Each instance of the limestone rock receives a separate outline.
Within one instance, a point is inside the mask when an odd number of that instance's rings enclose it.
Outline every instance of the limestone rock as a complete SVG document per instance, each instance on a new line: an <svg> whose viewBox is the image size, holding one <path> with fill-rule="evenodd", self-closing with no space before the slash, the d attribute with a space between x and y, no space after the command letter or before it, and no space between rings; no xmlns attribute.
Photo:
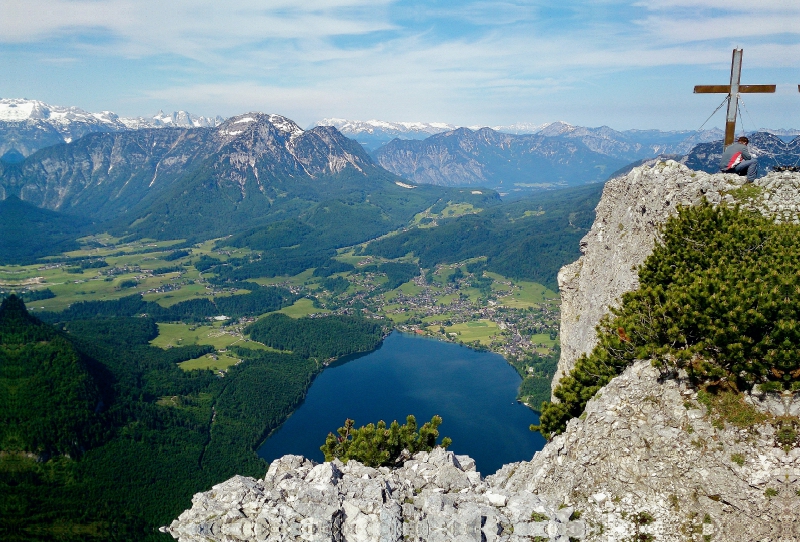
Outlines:
<svg viewBox="0 0 800 542"><path fill-rule="evenodd" d="M575 262L562 268L558 275L561 298L561 324L560 328L561 354L558 367L553 379L553 390L562 376L569 373L580 355L590 352L596 343L595 327L610 308L617 305L623 293L638 288L638 268L650 254L659 236L659 229L669 217L675 215L679 206L695 205L705 198L713 204L739 204L780 220L797 222L800 209L800 175L789 172L771 173L740 190L745 184L745 178L734 174L711 174L692 170L670 159L651 166L636 167L626 175L609 181L605 186L597 208L595 222L580 244L583 255Z"/></svg>
<svg viewBox="0 0 800 542"><path fill-rule="evenodd" d="M182 542L216 541L221 542L256 541L397 542L408 539L441 542L522 541L537 537L558 540L584 536L585 523L570 519L570 513L526 490L513 494L501 489L492 490L474 470L474 460L436 447L431 453L420 452L398 469L373 469L354 461L317 464L302 457L289 455L273 462L263 481L238 476L194 496L191 507L164 530Z"/></svg>
<svg viewBox="0 0 800 542"><path fill-rule="evenodd" d="M776 442L773 426L765 424L743 429L728 425L721 429L712 424L704 407L697 402L696 392L679 377L663 379L648 361L638 362L612 381L588 403L583 417L570 421L565 432L552 441L530 461L508 465L486 480L489 486L514 494L525 492L536 493L546 501L568 505L582 512L580 518L588 524L588 540L630 540L637 534L651 534L655 540L687 540L692 533L711 536L713 541L800 540L800 496L800 448L785 452ZM646 524L636 519L650 518Z"/></svg>

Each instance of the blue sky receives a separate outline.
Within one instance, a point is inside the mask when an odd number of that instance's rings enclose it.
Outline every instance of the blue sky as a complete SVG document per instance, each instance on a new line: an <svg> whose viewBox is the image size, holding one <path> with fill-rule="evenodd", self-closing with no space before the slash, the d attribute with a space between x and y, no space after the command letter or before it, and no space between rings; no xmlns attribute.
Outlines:
<svg viewBox="0 0 800 542"><path fill-rule="evenodd" d="M777 95L745 95L744 129L800 127L800 2L793 0L726 1L720 0L509 0L503 1L401 0L2 0L0 7L0 98L27 97L59 105L74 105L90 111L111 110L127 116L184 109L196 114L228 116L254 110L286 115L304 126L324 117L447 122L459 125L491 125L562 120L578 125L629 128L697 129L723 98L718 95L692 95L693 84L727 84L732 48L744 48L743 84L779 84ZM723 126L721 111L708 125Z"/></svg>

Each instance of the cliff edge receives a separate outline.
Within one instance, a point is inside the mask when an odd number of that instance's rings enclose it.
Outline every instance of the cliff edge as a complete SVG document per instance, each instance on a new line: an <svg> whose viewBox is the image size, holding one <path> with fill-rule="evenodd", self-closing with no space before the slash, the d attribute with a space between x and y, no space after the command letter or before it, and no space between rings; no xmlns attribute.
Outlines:
<svg viewBox="0 0 800 542"><path fill-rule="evenodd" d="M678 207L698 204L704 198L713 204L736 204L788 222L797 222L800 209L800 175L789 172L772 173L747 185L744 178L734 174L711 174L693 170L671 160L651 166L637 167L626 175L607 182L596 210L595 222L580 244L582 255L577 261L562 268L557 276L561 295L560 361L552 383L553 390L563 375L570 373L580 355L591 352L597 341L595 328L603 316L620 301L621 295L638 287L638 268L650 254L659 236L659 230L669 217L677 214Z"/></svg>

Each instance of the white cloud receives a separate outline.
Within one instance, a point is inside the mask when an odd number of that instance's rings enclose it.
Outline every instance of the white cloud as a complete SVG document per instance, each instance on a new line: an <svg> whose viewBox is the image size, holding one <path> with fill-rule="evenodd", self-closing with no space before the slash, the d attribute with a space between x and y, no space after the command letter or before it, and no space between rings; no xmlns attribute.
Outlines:
<svg viewBox="0 0 800 542"><path fill-rule="evenodd" d="M597 80L614 73L620 85L635 86L633 71L655 67L702 66L725 69L733 46L745 47L745 72L752 67L783 69L793 67L800 55L800 19L800 9L793 1L671 0L648 1L596 0L588 4L574 0L478 0L451 7L417 4L412 11L392 0L243 0L225 3L207 0L1 0L0 5L0 53L4 43L20 47L58 43L58 50L40 54L42 64L73 58L90 66L96 58L152 60L152 78L131 82L129 99L143 103L167 102L202 111L229 114L255 108L287 114L308 122L327 115L406 118L417 113L457 122L493 122L468 115L511 108L583 89L597 96L612 94L609 89L595 86ZM551 19L554 7L562 19Z"/></svg>
<svg viewBox="0 0 800 542"><path fill-rule="evenodd" d="M137 50L155 52L166 47L181 49L188 46L231 47L257 40L281 38L297 38L369 33L390 28L373 13L381 12L388 0L311 0L300 2L281 0L259 1L251 0L239 1L234 4L205 0L172 0L165 2L152 0L3 0L0 22L0 42L29 42L89 30L104 30L134 46Z"/></svg>

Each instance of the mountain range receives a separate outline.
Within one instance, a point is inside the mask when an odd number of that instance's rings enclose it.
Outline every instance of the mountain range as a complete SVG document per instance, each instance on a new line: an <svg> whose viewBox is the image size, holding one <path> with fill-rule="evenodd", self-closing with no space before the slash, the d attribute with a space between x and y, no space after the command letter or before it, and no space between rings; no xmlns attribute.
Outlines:
<svg viewBox="0 0 800 542"><path fill-rule="evenodd" d="M282 116L264 115L283 136L271 138L271 142L283 141L281 149L263 150L257 136L246 150L224 159L229 189L239 184L240 195L246 195L248 182L267 193L258 176L267 171L277 175L320 175L324 169L305 145L323 134L336 134L329 155L333 157L326 173L337 173L348 164L354 172L377 166L415 185L484 186L510 196L538 189L601 182L632 164L666 155L707 170L715 166L711 151L723 135L718 129L700 131L614 130L608 127L588 128L561 122L538 125L522 123L490 128L459 128L447 123L360 121L331 118L323 120L307 131ZM75 107L52 106L36 100L4 99L0 101L0 161L6 177L0 184L0 194L18 192L21 199L52 209L79 212L92 207L92 219L103 220L138 212L129 204L135 199L140 208L164 192L175 178L206 168L199 165L231 141L253 114L241 115L230 119L197 117L183 111L167 115L160 111L155 117L122 118L111 112L90 113ZM799 133L795 130L770 130L763 152L782 152L783 140ZM263 151L277 160L259 167L254 164ZM117 135L98 137L79 143L84 136L101 133ZM347 137L354 139L372 153L352 147ZM22 162L40 148L44 153L36 160ZM81 203L96 198L87 208Z"/></svg>
<svg viewBox="0 0 800 542"><path fill-rule="evenodd" d="M422 140L434 135L453 131L460 127L476 131L487 128L506 134L519 135L531 135L535 134L548 137L562 137L580 140L595 150L602 152L602 148L609 144L626 147L635 156L642 153L649 153L656 155L662 153L686 153L695 144L721 138L723 133L718 129L704 130L662 131L656 130L635 130L617 131L605 126L594 128L575 126L562 121L539 124L519 122L510 125L461 127L446 123L402 122L391 122L379 120L360 121L335 118L326 118L314 124L320 126L326 125L334 126L347 136L355 139L367 149L372 152L396 138L406 140Z"/></svg>
<svg viewBox="0 0 800 542"><path fill-rule="evenodd" d="M77 107L53 106L37 100L19 99L0 99L0 161L18 161L39 149L64 142L68 143L90 133L99 132L115 132L148 128L179 127L216 127L225 120L218 116L211 118L193 115L184 111L180 111L169 114L160 111L152 117L140 117L126 118L109 111L90 113Z"/></svg>
<svg viewBox="0 0 800 542"><path fill-rule="evenodd" d="M140 238L199 240L246 232L257 237L263 229L271 231L270 248L288 250L273 257L284 262L291 254L307 256L366 241L406 224L417 213L442 200L477 204L497 199L497 193L488 191L413 185L378 166L360 145L328 126L304 130L285 116L250 113L231 118L215 128L165 128L91 133L75 141L46 147L17 163L0 163L0 200L15 196L31 205L94 221L117 235L133 235ZM27 231L21 224L16 234L25 237Z"/></svg>
<svg viewBox="0 0 800 542"><path fill-rule="evenodd" d="M712 141L721 137L721 132L714 130L702 132L616 131L607 127L593 128L574 127L565 123L553 123L533 134L506 134L490 128L475 130L462 128L434 135L422 141L396 139L374 151L373 156L382 167L413 182L455 186L472 185L487 186L506 194L538 188L575 185L605 181L611 173L631 162L664 154L685 154L700 141Z"/></svg>

